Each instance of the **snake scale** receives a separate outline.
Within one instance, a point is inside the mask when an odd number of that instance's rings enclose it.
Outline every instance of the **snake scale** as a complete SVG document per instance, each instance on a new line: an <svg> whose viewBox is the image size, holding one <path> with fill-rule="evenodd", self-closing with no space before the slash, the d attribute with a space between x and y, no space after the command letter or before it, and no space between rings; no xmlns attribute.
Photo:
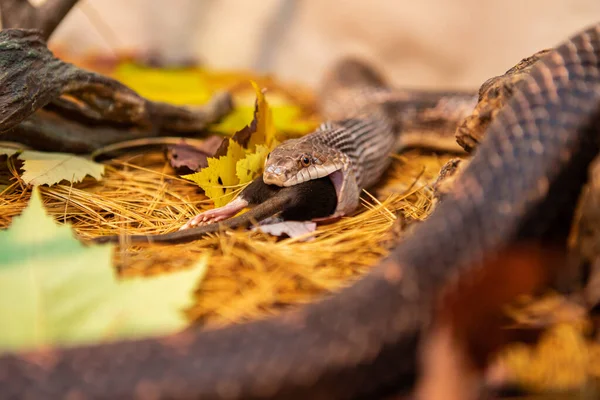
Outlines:
<svg viewBox="0 0 600 400"><path fill-rule="evenodd" d="M416 226L413 232L393 249L389 255L360 280L336 294L272 318L213 330L194 329L168 337L106 344L70 349L42 350L25 354L5 354L0 357L0 398L39 399L137 398L142 399L250 399L257 398L298 399L334 399L371 398L411 378L415 370L415 350L420 332L429 322L430 308L437 290L456 274L465 271L486 254L492 253L515 241L532 239L542 242L564 241L581 187L587 179L588 165L598 153L600 126L600 25L595 25L572 37L541 58L515 89L513 95L490 124L470 163L455 182L454 188L426 221Z"/></svg>

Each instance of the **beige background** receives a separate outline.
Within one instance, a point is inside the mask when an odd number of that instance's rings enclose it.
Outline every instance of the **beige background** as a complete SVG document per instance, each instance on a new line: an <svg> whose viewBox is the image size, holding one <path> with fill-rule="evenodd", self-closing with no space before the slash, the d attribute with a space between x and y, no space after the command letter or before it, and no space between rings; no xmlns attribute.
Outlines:
<svg viewBox="0 0 600 400"><path fill-rule="evenodd" d="M133 49L159 52L174 60L195 57L211 67L228 69L249 68L272 73L283 79L315 84L325 68L338 56L349 53L365 55L379 62L397 85L427 87L476 87L490 76L503 72L522 58L542 48L552 46L567 36L592 23L600 21L600 0L374 0L297 0L82 0L51 39L79 53Z"/></svg>

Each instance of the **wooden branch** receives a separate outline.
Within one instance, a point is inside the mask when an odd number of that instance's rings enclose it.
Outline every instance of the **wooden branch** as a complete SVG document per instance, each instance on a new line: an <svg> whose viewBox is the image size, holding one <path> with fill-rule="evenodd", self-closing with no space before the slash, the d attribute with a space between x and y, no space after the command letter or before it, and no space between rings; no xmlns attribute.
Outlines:
<svg viewBox="0 0 600 400"><path fill-rule="evenodd" d="M78 0L47 0L38 7L33 6L28 0L0 0L0 8L2 27L4 29L13 28L36 29L40 30L44 39L48 39L60 23L73 7L77 4Z"/></svg>
<svg viewBox="0 0 600 400"><path fill-rule="evenodd" d="M80 154L87 154L108 144L116 143L124 140L144 136L144 132L139 132L135 129L131 130L120 129L109 126L101 126L88 125L42 110L40 110L7 132L1 134L0 138L4 141L19 143L36 150Z"/></svg>
<svg viewBox="0 0 600 400"><path fill-rule="evenodd" d="M55 140L60 139L69 142L71 136L65 136L64 132L75 131L69 124L70 121L86 127L85 132L101 132L100 126L120 135L122 141L137 137L141 131L144 135L157 136L165 133L190 135L201 131L227 114L233 107L230 93L218 93L206 106L194 108L183 107L147 100L126 86L115 80L99 74L84 70L55 58L46 46L38 31L16 29L0 30L0 118L0 138L7 139L1 132L12 131L11 138L17 132L51 142L50 133ZM32 118L32 114L43 107L62 117L59 127L56 120L50 121L47 116L40 122L38 116ZM99 146L118 141L118 137L110 135L103 139L97 138ZM32 121L37 121L40 126L32 126Z"/></svg>
<svg viewBox="0 0 600 400"><path fill-rule="evenodd" d="M36 110L42 107L61 95L71 80L73 75L77 73L77 69L73 66L56 59L46 46L38 31L11 29L0 31L0 70L3 74L0 78L0 132L8 130L28 117Z"/></svg>
<svg viewBox="0 0 600 400"><path fill-rule="evenodd" d="M204 137L206 132L184 132L165 129L156 129L152 126L145 127L116 125L82 118L73 118L69 111L63 114L61 109L50 107L45 107L8 131L0 135L0 139L5 142L19 143L36 150L80 154L90 154L107 146L139 139L170 137L191 137L195 138ZM204 111L206 115L207 123L217 115L222 114L221 110L217 111L221 103L219 97L215 97ZM161 139L147 140L151 146L157 146L157 141L161 142Z"/></svg>

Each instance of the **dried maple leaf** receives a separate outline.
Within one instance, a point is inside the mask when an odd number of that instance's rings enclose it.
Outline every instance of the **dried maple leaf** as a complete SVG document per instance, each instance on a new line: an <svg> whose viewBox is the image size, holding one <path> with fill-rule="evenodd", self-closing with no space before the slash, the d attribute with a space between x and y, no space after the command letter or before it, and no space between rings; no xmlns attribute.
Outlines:
<svg viewBox="0 0 600 400"><path fill-rule="evenodd" d="M256 130L250 137L247 148L253 151L257 145L262 144L266 145L268 148L272 148L277 145L276 132L273 120L272 110L270 109L263 92L255 82L251 81L256 93L255 115L254 119L256 122Z"/></svg>
<svg viewBox="0 0 600 400"><path fill-rule="evenodd" d="M263 92L254 81L250 81L255 91L256 98L254 107L253 118L251 122L233 135L230 140L234 140L243 147L253 152L258 144L265 145L270 149L276 147L279 143L276 137L276 131L273 120L273 115L270 106L265 97ZM214 155L222 155L227 153L228 140L225 139Z"/></svg>
<svg viewBox="0 0 600 400"><path fill-rule="evenodd" d="M242 147L235 141L230 141L227 151L227 154L219 157L212 157L207 159L208 165L209 166L196 173L182 176L184 178L192 181L199 185L205 192L206 196L213 200L215 207L220 207L228 203L233 197L233 192L239 184L239 179L237 175L237 162L246 157L246 153Z"/></svg>
<svg viewBox="0 0 600 400"><path fill-rule="evenodd" d="M207 158L213 156L224 140L221 136L214 135L207 138L199 145L193 145L182 139L180 143L175 145L171 145L167 147L167 157L170 164L175 170L177 174L181 175L194 173L208 166Z"/></svg>
<svg viewBox="0 0 600 400"><path fill-rule="evenodd" d="M254 153L248 153L246 157L239 160L236 164L236 173L240 184L245 184L250 182L254 179L258 172L262 171L265 159L269 151L267 147L263 145L257 145Z"/></svg>
<svg viewBox="0 0 600 400"><path fill-rule="evenodd" d="M92 161L81 157L70 154L42 152L26 150L19 154L18 158L24 161L22 169L24 170L22 177L26 184L36 185L52 185L60 182L64 180L74 183L81 181L86 175L90 175L97 180L101 179L104 173L104 165Z"/></svg>
<svg viewBox="0 0 600 400"><path fill-rule="evenodd" d="M273 124L272 114L265 96L256 83L252 82L256 95L254 118L251 123L238 132L231 138L224 141L213 157L207 159L208 166L195 174L183 175L183 178L191 180L204 189L206 196L213 200L215 207L219 207L225 205L233 198L234 190L256 178L262 171L265 160L270 150L279 144Z"/></svg>

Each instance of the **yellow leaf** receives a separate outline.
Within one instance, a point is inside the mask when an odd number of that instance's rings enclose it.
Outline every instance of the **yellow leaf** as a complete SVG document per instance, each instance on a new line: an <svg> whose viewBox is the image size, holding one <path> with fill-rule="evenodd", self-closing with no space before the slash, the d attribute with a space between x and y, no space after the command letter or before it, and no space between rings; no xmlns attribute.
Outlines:
<svg viewBox="0 0 600 400"><path fill-rule="evenodd" d="M208 166L200 171L183 177L196 183L204 189L206 196L213 200L215 207L223 206L232 200L234 191L238 187L251 181L261 173L265 159L270 150L279 144L276 138L276 130L273 124L273 116L264 95L256 83L252 82L256 95L254 117L251 123L235 134L229 141L226 154L217 158L207 158ZM244 144L246 148L239 144Z"/></svg>
<svg viewBox="0 0 600 400"><path fill-rule="evenodd" d="M240 184L248 183L261 173L264 165L264 161L270 149L263 145L256 145L256 152L247 154L246 157L238 161L236 165L236 173Z"/></svg>
<svg viewBox="0 0 600 400"><path fill-rule="evenodd" d="M206 196L213 200L215 207L220 207L228 203L233 197L232 193L236 188L234 187L240 184L239 179L236 173L236 167L239 160L246 157L246 152L237 142L230 140L226 155L218 158L207 158L208 166L197 173L181 176L184 178L192 181L199 185L205 192Z"/></svg>
<svg viewBox="0 0 600 400"><path fill-rule="evenodd" d="M52 185L60 182L64 180L74 183L81 181L86 175L90 175L97 180L101 179L104 173L104 165L92 161L81 157L70 154L41 152L27 150L22 152L18 158L24 160L23 167L24 172L21 178L27 183L35 186L40 185Z"/></svg>
<svg viewBox="0 0 600 400"><path fill-rule="evenodd" d="M284 133L291 137L301 136L315 129L320 124L320 118L313 112L306 113L302 103L295 100L302 97L301 92L294 91L294 100L291 100L282 87L272 80L243 71L221 71L195 67L155 68L122 61L111 74L116 79L126 84L140 94L152 100L166 102L179 105L202 105L207 103L217 90L229 90L235 98L236 108L213 127L216 131L232 134L239 130L255 117L257 100L266 104L265 97L258 89L258 85L268 85L271 102L267 106L272 112L272 124L279 134ZM255 95L239 83L254 79L258 84L252 82Z"/></svg>
<svg viewBox="0 0 600 400"><path fill-rule="evenodd" d="M322 121L314 116L304 116L300 107L292 104L288 105L286 104L277 106L270 104L269 108L272 110L273 120L273 124L279 135L284 134L286 138L299 137L317 128ZM254 106L250 106L238 105L236 101L236 108L212 128L216 131L228 134L232 134L246 126L247 122L253 118L254 114Z"/></svg>
<svg viewBox="0 0 600 400"><path fill-rule="evenodd" d="M256 126L256 132L252 135L248 144L248 149L254 150L256 145L261 144L265 144L268 148L272 148L273 143L276 139L276 132L273 120L272 112L266 99L264 94L255 82L251 80L251 83L255 90L256 94L255 117L257 123Z"/></svg>
<svg viewBox="0 0 600 400"><path fill-rule="evenodd" d="M589 360L589 352L580 328L570 324L563 323L555 326L543 334L537 346L532 347L517 343L509 346L501 352L500 358L519 383L530 390L536 391L559 390L569 390L579 387L584 384L588 376Z"/></svg>
<svg viewBox="0 0 600 400"><path fill-rule="evenodd" d="M214 91L210 84L211 77L204 71L198 68L163 68L159 69L128 63L121 63L113 73L113 77L126 84L140 94L152 100L159 101L163 101L179 105L198 105L205 104L211 97Z"/></svg>

